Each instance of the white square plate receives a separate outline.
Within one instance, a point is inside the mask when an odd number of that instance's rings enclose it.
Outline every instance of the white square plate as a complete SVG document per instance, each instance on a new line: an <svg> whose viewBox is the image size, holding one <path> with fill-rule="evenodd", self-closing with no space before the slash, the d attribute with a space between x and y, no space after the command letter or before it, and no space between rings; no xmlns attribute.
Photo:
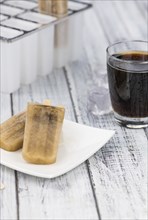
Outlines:
<svg viewBox="0 0 148 220"><path fill-rule="evenodd" d="M96 152L113 136L115 132L111 130L106 130L90 127L66 120L65 119L63 126L61 140L58 151L57 159L56 163L49 165L36 165L27 163L22 157L20 150L13 152L9 152L1 149L1 164L18 171L31 175L46 178L53 178L61 175L71 170L81 164Z"/></svg>

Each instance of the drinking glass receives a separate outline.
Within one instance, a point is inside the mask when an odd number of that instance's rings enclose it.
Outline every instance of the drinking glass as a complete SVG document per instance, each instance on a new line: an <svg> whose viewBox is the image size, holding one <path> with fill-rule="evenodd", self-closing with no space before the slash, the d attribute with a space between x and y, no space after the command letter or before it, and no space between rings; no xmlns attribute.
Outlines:
<svg viewBox="0 0 148 220"><path fill-rule="evenodd" d="M130 41L119 42L112 45L107 48L107 67L109 88L110 96L115 119L117 123L124 126L128 128L142 128L148 126L148 41L143 41L136 40Z"/></svg>

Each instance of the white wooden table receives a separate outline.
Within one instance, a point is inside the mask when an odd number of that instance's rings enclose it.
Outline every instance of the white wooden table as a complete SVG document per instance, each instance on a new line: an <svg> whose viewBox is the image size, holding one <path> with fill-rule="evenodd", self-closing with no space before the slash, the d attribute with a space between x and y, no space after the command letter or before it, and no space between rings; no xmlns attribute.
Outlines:
<svg viewBox="0 0 148 220"><path fill-rule="evenodd" d="M12 115L19 112L24 109L28 101L37 101L41 102L46 98L50 98L56 104L60 103L66 107L66 118L75 121L100 128L115 129L116 133L112 139L100 150L92 157L78 167L63 176L53 179L44 179L31 176L12 170L4 166L1 166L1 181L6 188L0 191L1 201L1 210L0 214L2 220L14 220L19 219L23 220L66 219L81 219L124 220L147 219L147 173L148 129L130 130L118 126L114 121L112 112L105 115L101 115L97 114L97 97L98 97L100 82L106 82L105 57L105 50L108 44L125 39L137 39L148 40L148 31L147 27L148 17L148 2L144 0L130 1L98 1L93 1L94 9L85 14L85 27L83 54L80 60L69 65L62 69L56 70L46 77L40 77L31 85L27 86L23 86L17 91L10 95L1 94L1 118L3 122ZM104 81L101 81L103 76Z"/></svg>

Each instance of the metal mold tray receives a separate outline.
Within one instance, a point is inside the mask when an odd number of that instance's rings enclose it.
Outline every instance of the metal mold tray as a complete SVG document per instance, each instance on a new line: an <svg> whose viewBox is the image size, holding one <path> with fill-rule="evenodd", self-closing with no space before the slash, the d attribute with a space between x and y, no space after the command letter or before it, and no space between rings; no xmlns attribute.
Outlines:
<svg viewBox="0 0 148 220"><path fill-rule="evenodd" d="M0 35L0 40L4 42L10 43L29 35L42 29L45 28L50 25L54 25L59 23L62 22L70 17L87 10L91 8L93 6L90 4L73 0L68 1L68 15L59 19L55 17L39 13L37 1L31 0L30 1L26 0L1 0L0 3L0 30L1 28Z"/></svg>

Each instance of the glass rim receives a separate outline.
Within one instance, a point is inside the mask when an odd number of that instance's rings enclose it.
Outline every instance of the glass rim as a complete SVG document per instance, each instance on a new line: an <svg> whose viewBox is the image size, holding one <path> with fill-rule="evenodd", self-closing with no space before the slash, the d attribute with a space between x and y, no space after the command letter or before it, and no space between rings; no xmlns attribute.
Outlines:
<svg viewBox="0 0 148 220"><path fill-rule="evenodd" d="M106 49L106 53L115 60L120 61L121 63L121 59L118 58L111 55L109 51L110 48L116 45L123 43L131 43L135 42L140 43L146 43L148 47L148 42L148 41L138 40L125 40L123 41L119 41L109 45ZM136 61L126 60L122 60L122 62L127 63L134 64L132 63L139 64L147 64L148 62L148 61ZM147 47L147 51L144 51L148 53L148 49Z"/></svg>

